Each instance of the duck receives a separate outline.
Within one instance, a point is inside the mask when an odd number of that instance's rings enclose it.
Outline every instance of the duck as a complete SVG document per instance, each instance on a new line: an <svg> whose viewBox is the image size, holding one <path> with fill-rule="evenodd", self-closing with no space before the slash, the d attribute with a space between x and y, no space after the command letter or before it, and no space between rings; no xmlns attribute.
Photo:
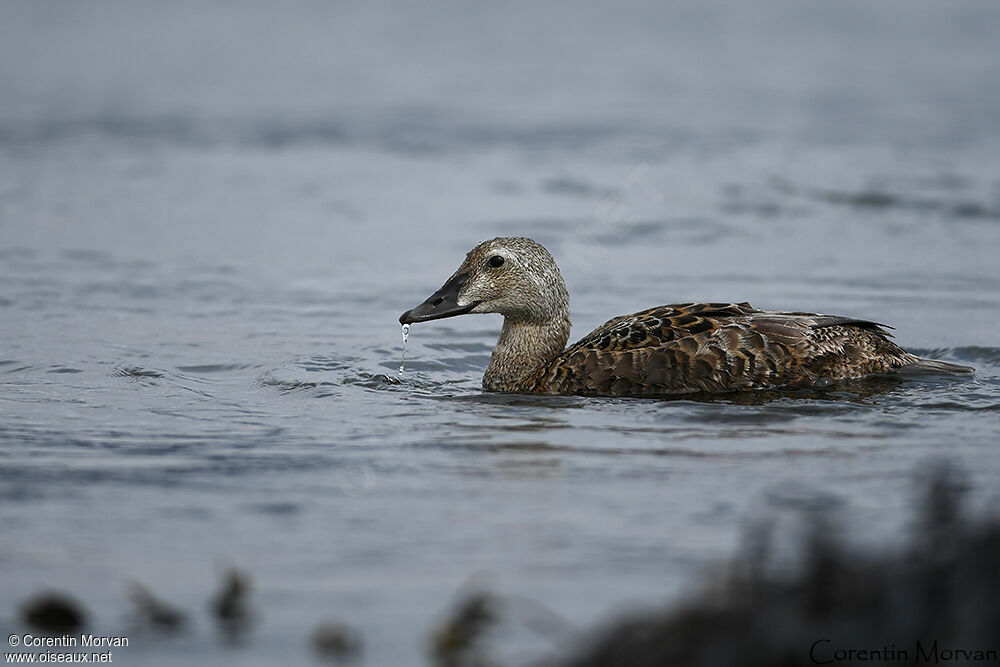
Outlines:
<svg viewBox="0 0 1000 667"><path fill-rule="evenodd" d="M540 243L525 237L497 237L476 245L442 287L417 306L402 313L398 322L407 325L468 314L498 313L505 319L481 383L485 391L545 395L580 395L622 397L659 397L767 390L822 389L871 376L913 373L972 374L972 368L909 354L890 339L889 326L862 319L813 313L755 309L750 303L691 302L659 306L611 319L567 348L571 324L569 296L565 282L552 255Z"/></svg>

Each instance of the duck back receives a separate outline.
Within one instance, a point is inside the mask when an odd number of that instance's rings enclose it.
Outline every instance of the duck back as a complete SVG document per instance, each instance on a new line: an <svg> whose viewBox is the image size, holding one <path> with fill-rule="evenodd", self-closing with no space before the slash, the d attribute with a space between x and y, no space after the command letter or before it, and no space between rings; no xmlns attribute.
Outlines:
<svg viewBox="0 0 1000 667"><path fill-rule="evenodd" d="M870 321L810 313L758 310L746 303L690 303L661 306L610 320L548 363L532 377L527 392L546 394L583 394L621 396L657 396L779 388L825 387L835 382L910 369L918 370L928 361L906 352L893 342L886 326ZM967 368L935 361L935 372L969 372Z"/></svg>

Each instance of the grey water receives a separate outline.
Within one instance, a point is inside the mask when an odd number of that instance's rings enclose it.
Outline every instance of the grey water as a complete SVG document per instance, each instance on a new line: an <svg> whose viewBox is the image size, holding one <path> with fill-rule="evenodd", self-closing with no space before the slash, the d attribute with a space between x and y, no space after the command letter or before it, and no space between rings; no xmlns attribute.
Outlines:
<svg viewBox="0 0 1000 667"><path fill-rule="evenodd" d="M734 553L752 522L767 516L793 524L808 510L834 508L852 540L889 545L909 529L915 479L935 460L965 469L970 501L985 509L998 499L1000 400L1000 4L982 1L573 3L137 2L43 3L14 0L0 4L0 625L22 633L18 604L43 588L65 591L86 605L94 633L131 636L116 664L310 664L309 636L322 619L344 622L362 634L365 665L426 665L427 636L459 592L480 585L508 600L531 600L582 631L617 612L679 600ZM759 307L833 313L885 322L909 351L976 367L976 376L869 383L835 392L671 401L486 395L479 384L501 324L497 316L469 316L413 326L402 373L398 315L436 291L476 242L500 235L529 235L546 245L559 263L572 297L574 341L610 317L673 301L749 301ZM219 641L207 604L229 564L253 577L254 626L239 646ZM171 637L142 634L130 625L127 585L135 579L188 614L188 631ZM499 655L516 664L574 643L572 633L547 638L515 622L494 638Z"/></svg>

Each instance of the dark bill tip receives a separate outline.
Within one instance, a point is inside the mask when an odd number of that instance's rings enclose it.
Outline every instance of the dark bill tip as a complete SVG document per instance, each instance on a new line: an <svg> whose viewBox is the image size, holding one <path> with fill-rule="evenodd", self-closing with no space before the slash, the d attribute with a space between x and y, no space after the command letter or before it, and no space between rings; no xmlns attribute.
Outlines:
<svg viewBox="0 0 1000 667"><path fill-rule="evenodd" d="M455 316L467 313L473 309L478 304L474 303L466 306L457 306L453 308L438 308L431 312L427 312L424 304L405 312L400 316L399 320L401 324L410 324L418 322L423 322Z"/></svg>
<svg viewBox="0 0 1000 667"><path fill-rule="evenodd" d="M421 304L403 313L398 320L402 324L409 324L428 321L465 314L472 310L479 302L463 305L458 304L459 291L469 277L464 273L455 276L437 291Z"/></svg>

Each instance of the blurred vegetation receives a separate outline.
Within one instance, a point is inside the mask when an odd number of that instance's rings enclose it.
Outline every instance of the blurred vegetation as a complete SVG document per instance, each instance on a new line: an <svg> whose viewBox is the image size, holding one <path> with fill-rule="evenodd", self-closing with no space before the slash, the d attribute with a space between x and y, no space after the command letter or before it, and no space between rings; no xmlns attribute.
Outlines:
<svg viewBox="0 0 1000 667"><path fill-rule="evenodd" d="M920 513L907 544L892 552L862 554L848 548L831 528L831 522L816 517L806 538L803 562L794 569L768 567L767 550L758 545L737 557L729 577L709 592L673 608L625 617L595 631L596 636L571 655L546 661L544 665L561 667L682 665L689 667L730 665L791 667L821 664L899 665L927 663L932 649L944 663L945 651L969 650L968 663L953 652L952 664L997 663L996 652L1000 647L1000 521L995 517L970 520L962 509L963 489L961 476L952 470L938 469L927 482Z"/></svg>

